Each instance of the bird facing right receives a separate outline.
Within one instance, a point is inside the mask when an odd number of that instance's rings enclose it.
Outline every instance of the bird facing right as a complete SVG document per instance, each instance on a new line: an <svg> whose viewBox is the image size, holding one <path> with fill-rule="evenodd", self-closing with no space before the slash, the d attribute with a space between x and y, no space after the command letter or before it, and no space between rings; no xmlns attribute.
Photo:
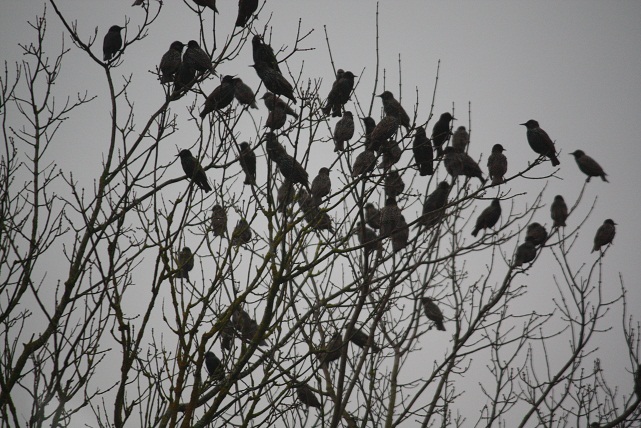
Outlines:
<svg viewBox="0 0 641 428"><path fill-rule="evenodd" d="M115 25L111 26L109 30L105 36L103 42L103 60L108 61L112 59L118 52L122 47L123 41L120 32L124 27L122 27Z"/></svg>
<svg viewBox="0 0 641 428"><path fill-rule="evenodd" d="M443 323L444 319L444 315L438 306L434 302L431 298L423 297L421 300L425 313L428 319L434 322L437 330L442 331L446 331Z"/></svg>
<svg viewBox="0 0 641 428"><path fill-rule="evenodd" d="M599 177L605 182L609 182L606 178L606 174L603 169L594 159L587 155L581 150L577 150L569 154L574 156L576 162L581 172L587 175L586 182L590 182L591 177Z"/></svg>

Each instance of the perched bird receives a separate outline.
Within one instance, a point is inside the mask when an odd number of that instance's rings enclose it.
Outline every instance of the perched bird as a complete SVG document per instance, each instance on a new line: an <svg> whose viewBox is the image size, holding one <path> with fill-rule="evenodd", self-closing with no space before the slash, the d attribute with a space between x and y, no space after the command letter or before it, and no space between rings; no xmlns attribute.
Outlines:
<svg viewBox="0 0 641 428"><path fill-rule="evenodd" d="M313 179L311 186L312 202L318 206L321 202L323 198L331 193L331 180L329 174L329 169L323 166L319 171L318 175Z"/></svg>
<svg viewBox="0 0 641 428"><path fill-rule="evenodd" d="M387 170L400 161L402 154L402 150L398 142L398 141L390 139L384 142L380 147L380 151L382 154L382 159L378 167L380 169Z"/></svg>
<svg viewBox="0 0 641 428"><path fill-rule="evenodd" d="M245 26L251 17L253 13L257 10L258 6L258 0L239 0L238 13L237 18L235 23L235 27L245 27Z"/></svg>
<svg viewBox="0 0 641 428"><path fill-rule="evenodd" d="M328 230L333 233L331 219L325 210L321 210L312 200L312 196L304 189L300 188L298 193L296 198L297 198L299 205L304 214L304 218L309 225L315 230Z"/></svg>
<svg viewBox="0 0 641 428"><path fill-rule="evenodd" d="M225 350L230 351L232 348L234 340L234 330L230 323L226 323L220 331L221 348Z"/></svg>
<svg viewBox="0 0 641 428"><path fill-rule="evenodd" d="M606 178L606 174L602 168L594 159L587 155L581 150L577 150L573 152L569 155L573 155L578 166L581 172L582 172L588 176L585 182L590 182L591 177L599 177L605 182L609 182Z"/></svg>
<svg viewBox="0 0 641 428"><path fill-rule="evenodd" d="M122 48L123 42L120 32L124 27L121 27L117 25L112 25L109 30L105 36L103 42L103 60L108 61L112 59L118 52Z"/></svg>
<svg viewBox="0 0 641 428"><path fill-rule="evenodd" d="M433 167L433 154L430 140L428 138L424 127L416 127L415 136L413 142L413 150L414 158L420 174L422 176L432 175L434 170Z"/></svg>
<svg viewBox="0 0 641 428"><path fill-rule="evenodd" d="M349 100L352 91L354 86L355 75L352 72L339 69L336 74L336 78L328 95L326 103L322 110L325 115L329 115L332 112L333 117L341 117L341 109Z"/></svg>
<svg viewBox="0 0 641 428"><path fill-rule="evenodd" d="M174 81L174 76L178 70L181 64L181 57L184 44L179 41L172 42L168 51L162 56L159 68L161 75L160 83L168 83Z"/></svg>
<svg viewBox="0 0 641 428"><path fill-rule="evenodd" d="M266 141L266 145L265 149L269 159L273 162L278 163L279 160L288 155L285 148L278 142L276 135L272 132L265 133L264 140Z"/></svg>
<svg viewBox="0 0 641 428"><path fill-rule="evenodd" d="M357 156L352 166L352 171L351 176L355 178L374 170L376 165L376 155L373 151L366 148L366 149Z"/></svg>
<svg viewBox="0 0 641 428"><path fill-rule="evenodd" d="M322 354L320 359L320 363L324 365L328 365L328 363L338 360L341 356L342 340L341 333L337 332L332 335L330 340L327 344Z"/></svg>
<svg viewBox="0 0 641 428"><path fill-rule="evenodd" d="M255 64L261 63L265 63L265 66L270 69L275 71L279 74L282 74L280 69L272 47L264 42L261 36L257 34L253 37L252 42L252 52L253 60ZM272 91L276 93L278 92Z"/></svg>
<svg viewBox="0 0 641 428"><path fill-rule="evenodd" d="M501 215L501 210L500 201L498 198L494 198L489 207L485 208L481 213L477 219L475 227L471 234L476 237L478 233L481 229L492 228L498 221Z"/></svg>
<svg viewBox="0 0 641 428"><path fill-rule="evenodd" d="M212 208L212 230L215 236L225 236L227 233L227 215L225 209L221 205L217 204Z"/></svg>
<svg viewBox="0 0 641 428"><path fill-rule="evenodd" d="M526 122L521 124L527 128L527 139L529 144L533 151L540 155L550 158L553 166L558 166L560 163L556 155L555 145L547 133L539 127L539 123L535 120L531 119Z"/></svg>
<svg viewBox="0 0 641 428"><path fill-rule="evenodd" d="M409 238L409 228L403 215L400 215L397 222L395 230L391 236L392 248L394 253L399 252L407 246Z"/></svg>
<svg viewBox="0 0 641 428"><path fill-rule="evenodd" d="M402 179L402 178L397 170L390 170L386 175L384 183L385 197L392 197L396 198L396 197L402 194L405 188L405 184Z"/></svg>
<svg viewBox="0 0 641 428"><path fill-rule="evenodd" d="M381 258L383 249L382 242L377 240L376 232L360 222L358 221L356 231L359 243L364 246L363 248L366 256L368 256L375 251L377 252L377 258Z"/></svg>
<svg viewBox="0 0 641 428"><path fill-rule="evenodd" d="M463 164L463 175L469 178L477 178L484 184L486 183L487 179L483 177L483 174L481 169L477 162L470 156L464 152L460 152L459 156Z"/></svg>
<svg viewBox="0 0 641 428"><path fill-rule="evenodd" d="M398 225L399 220L402 214L401 210L397 205L395 198L391 197L386 199L385 207L381 211L381 220L380 237L387 237L391 235L396 229Z"/></svg>
<svg viewBox="0 0 641 428"><path fill-rule="evenodd" d="M296 184L301 184L310 191L308 174L298 161L289 155L285 153L281 158L276 161L279 169L284 178L285 178Z"/></svg>
<svg viewBox="0 0 641 428"><path fill-rule="evenodd" d="M387 142L387 140L394 136L398 129L399 125L399 121L397 117L393 116L385 116L375 127L371 132L370 137L370 147L374 150L380 150L381 146Z"/></svg>
<svg viewBox="0 0 641 428"><path fill-rule="evenodd" d="M277 71L273 69L264 61L259 61L252 66L263 83L268 90L277 95L281 95L286 97L293 101L296 105L296 100L294 96L294 90L291 84Z"/></svg>
<svg viewBox="0 0 641 428"><path fill-rule="evenodd" d="M209 56L199 45L195 40L188 41L187 48L183 55L183 63L190 68L199 72L204 72L208 70L213 74L216 74L215 69Z"/></svg>
<svg viewBox="0 0 641 428"><path fill-rule="evenodd" d="M244 185L251 185L255 184L256 178L256 155L247 142L242 142L240 145L240 149L239 160L241 167L245 173Z"/></svg>
<svg viewBox="0 0 641 428"><path fill-rule="evenodd" d="M195 183L198 187L206 192L210 192L212 189L208 182L205 172L198 160L194 157L188 149L184 149L179 152L178 157L180 157L182 168L189 179Z"/></svg>
<svg viewBox="0 0 641 428"><path fill-rule="evenodd" d="M453 134L452 137L452 145L457 151L461 152L465 152L468 145L469 145L470 139L469 133L467 131L465 126L459 126Z"/></svg>
<svg viewBox="0 0 641 428"><path fill-rule="evenodd" d="M365 348L368 344L368 335L359 329L354 328L353 332L349 340L356 345L361 348ZM382 349L376 345L373 341L370 347L373 353L378 353Z"/></svg>
<svg viewBox="0 0 641 428"><path fill-rule="evenodd" d="M178 91L185 88L188 89L192 86L191 85L195 78L196 70L190 67L183 62L182 61L179 65L174 77L174 91Z"/></svg>
<svg viewBox="0 0 641 428"><path fill-rule="evenodd" d="M206 368L210 377L215 380L221 380L225 377L224 368L223 364L217 356L212 352L205 352L204 360Z"/></svg>
<svg viewBox="0 0 641 428"><path fill-rule="evenodd" d="M178 267L178 271L175 276L177 278L185 278L189 283L189 273L194 267L194 260L193 255L189 247L184 247L179 253L176 258L176 262Z"/></svg>
<svg viewBox="0 0 641 428"><path fill-rule="evenodd" d="M432 299L424 296L421 300L425 313L428 319L434 322L437 330L442 331L446 330L443 324L444 316L440 308L436 305Z"/></svg>
<svg viewBox="0 0 641 428"><path fill-rule="evenodd" d="M418 225L428 228L428 229L439 223L445 212L444 208L447 203L450 187L446 181L442 181L432 193L426 197L426 199L423 205L422 215L418 220Z"/></svg>
<svg viewBox="0 0 641 428"><path fill-rule="evenodd" d="M300 402L309 407L321 408L322 407L320 402L314 393L309 386L301 382L296 388L297 396Z"/></svg>
<svg viewBox="0 0 641 428"><path fill-rule="evenodd" d="M375 127L376 127L376 123L373 118L369 117L361 118L365 128L364 139L366 140L364 141L366 149L371 150L378 150L378 147L372 146L371 139L371 134Z"/></svg>
<svg viewBox="0 0 641 428"><path fill-rule="evenodd" d="M377 230L381 228L381 211L377 208L371 203L367 203L364 208L365 208L364 217L368 225L373 228Z"/></svg>
<svg viewBox="0 0 641 428"><path fill-rule="evenodd" d="M285 213L288 207L294 200L295 195L294 188L293 184L288 180L284 179L281 185L278 190L277 195L277 208L279 212Z"/></svg>
<svg viewBox="0 0 641 428"><path fill-rule="evenodd" d="M515 267L521 267L524 263L528 263L534 260L536 256L536 247L534 243L526 237L526 241L518 247L515 255L515 259L513 265Z"/></svg>
<svg viewBox="0 0 641 428"><path fill-rule="evenodd" d="M442 113L439 119L435 124L432 131L432 138L431 138L433 146L437 149L437 156L440 157L443 155L443 151L442 147L448 140L451 134L450 128L450 124L451 120L457 120L448 112Z"/></svg>
<svg viewBox="0 0 641 428"><path fill-rule="evenodd" d="M492 185L498 185L506 182L504 177L507 171L507 159L503 152L505 150L501 144L495 144L492 148L492 152L488 159L487 166L489 175L492 180Z"/></svg>
<svg viewBox="0 0 641 428"><path fill-rule="evenodd" d="M277 107L270 111L266 120L264 127L271 129L273 131L281 129L285 125L287 120L287 116L285 110L277 106Z"/></svg>
<svg viewBox="0 0 641 428"><path fill-rule="evenodd" d="M335 145L334 152L345 151L345 142L347 142L353 137L355 129L353 118L353 114L349 111L345 111L341 119L336 123L333 136Z"/></svg>
<svg viewBox="0 0 641 428"><path fill-rule="evenodd" d="M203 7L207 7L211 9L216 13L218 13L218 11L216 5L216 0L193 0L194 3L198 5Z"/></svg>
<svg viewBox="0 0 641 428"><path fill-rule="evenodd" d="M568 208L562 196L560 195L556 195L553 202L551 206L551 217L554 222L553 227L566 227L566 220L568 216Z"/></svg>
<svg viewBox="0 0 641 428"><path fill-rule="evenodd" d="M616 223L611 219L606 219L602 225L598 229L594 238L594 244L592 252L599 250L604 246L612 243L613 239L615 235L615 227Z"/></svg>
<svg viewBox="0 0 641 428"><path fill-rule="evenodd" d="M249 225L245 219L240 219L234 229L232 233L231 241L231 245L238 246L246 244L250 242L252 238L252 233L251 229Z"/></svg>
<svg viewBox="0 0 641 428"><path fill-rule="evenodd" d="M535 222L528 225L525 239L530 241L536 246L543 245L546 240L548 235L546 229L542 225L537 222Z"/></svg>
<svg viewBox="0 0 641 428"><path fill-rule="evenodd" d="M456 150L452 147L446 147L444 151L442 151L443 155L443 163L447 172L453 177L457 177L464 174L464 166L462 158L461 153Z"/></svg>
<svg viewBox="0 0 641 428"><path fill-rule="evenodd" d="M234 326L240 335L243 340L248 341L252 340L257 335L259 328L258 324L245 310L238 308L232 315L232 321ZM268 343L262 338L256 343L260 346L264 346Z"/></svg>
<svg viewBox="0 0 641 428"><path fill-rule="evenodd" d="M258 109L256 102L254 93L250 87L243 82L241 78L233 77L234 91L234 95L238 102L242 105L247 105L254 109Z"/></svg>
<svg viewBox="0 0 641 428"><path fill-rule="evenodd" d="M263 99L265 105L270 112L276 108L280 108L284 110L286 114L295 117L293 118L298 118L299 116L286 102L274 94L270 92L266 92L261 99Z"/></svg>
<svg viewBox="0 0 641 428"><path fill-rule="evenodd" d="M393 94L389 91L385 91L377 96L382 99L384 112L388 116L393 116L397 118L402 126L409 130L410 125L410 119L408 115L400 103L394 98Z"/></svg>
<svg viewBox="0 0 641 428"><path fill-rule="evenodd" d="M223 77L221 84L212 91L205 101L203 108L199 116L203 118L208 114L215 110L220 110L230 105L234 97L235 90L234 83L234 76L227 75Z"/></svg>

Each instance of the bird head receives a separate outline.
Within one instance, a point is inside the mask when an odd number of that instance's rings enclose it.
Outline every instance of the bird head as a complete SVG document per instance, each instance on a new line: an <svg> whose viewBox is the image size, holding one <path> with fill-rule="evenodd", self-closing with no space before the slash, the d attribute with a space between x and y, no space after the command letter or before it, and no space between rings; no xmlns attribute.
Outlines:
<svg viewBox="0 0 641 428"><path fill-rule="evenodd" d="M327 167L323 167L319 170L319 174L322 175L329 175L329 171L330 172L328 168Z"/></svg>
<svg viewBox="0 0 641 428"><path fill-rule="evenodd" d="M199 49L200 47L197 41L193 40L190 40L188 43L188 48L192 48L193 49L197 48Z"/></svg>
<svg viewBox="0 0 641 428"><path fill-rule="evenodd" d="M187 159L192 157L191 151L187 149L183 149L178 153L177 157L179 157L182 159Z"/></svg>
<svg viewBox="0 0 641 428"><path fill-rule="evenodd" d="M393 94L389 91L384 91L384 92L376 96L382 98L383 101L390 100L394 98Z"/></svg>
<svg viewBox="0 0 641 428"><path fill-rule="evenodd" d="M179 52L182 52L183 47L184 49L184 45L182 42L178 41L175 41L171 43L170 48Z"/></svg>
<svg viewBox="0 0 641 428"><path fill-rule="evenodd" d="M125 28L117 25L114 25L110 27L109 32L120 32L120 31Z"/></svg>
<svg viewBox="0 0 641 428"><path fill-rule="evenodd" d="M501 153L505 150L503 146L500 144L495 144L492 149L492 153Z"/></svg>
<svg viewBox="0 0 641 428"><path fill-rule="evenodd" d="M450 114L452 113L446 112L442 114L441 115L439 121L441 121L450 122L451 120L455 120L457 119Z"/></svg>
<svg viewBox="0 0 641 428"><path fill-rule="evenodd" d="M581 150L577 150L568 154L571 155L572 155L577 159L585 155L585 153Z"/></svg>
<svg viewBox="0 0 641 428"><path fill-rule="evenodd" d="M539 123L535 120L533 119L531 119L524 123L519 124L525 126L526 126L527 129L532 129L537 128L539 127Z"/></svg>

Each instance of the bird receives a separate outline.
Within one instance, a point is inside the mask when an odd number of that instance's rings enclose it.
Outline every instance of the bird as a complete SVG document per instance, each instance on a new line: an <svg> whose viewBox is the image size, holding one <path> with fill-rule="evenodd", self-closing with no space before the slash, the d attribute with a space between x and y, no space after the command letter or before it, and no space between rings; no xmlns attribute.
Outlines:
<svg viewBox="0 0 641 428"><path fill-rule="evenodd" d="M496 198L492 200L492 201L489 207L485 208L481 213L477 219L474 230L472 232L472 236L476 237L478 233L481 229L491 228L495 226L499 219L501 215L501 209L500 200Z"/></svg>
<svg viewBox="0 0 641 428"><path fill-rule="evenodd" d="M254 185L256 180L256 155L247 142L242 142L240 145L240 149L239 160L241 167L245 173L244 185Z"/></svg>
<svg viewBox="0 0 641 428"><path fill-rule="evenodd" d="M553 202L551 206L551 217L554 222L552 227L566 227L566 220L568 216L568 208L562 196L560 195L556 195Z"/></svg>
<svg viewBox="0 0 641 428"><path fill-rule="evenodd" d="M308 179L308 174L298 161L289 155L285 153L281 158L276 161L279 169L284 178L285 178L296 184L302 184L307 190L311 192Z"/></svg>
<svg viewBox="0 0 641 428"><path fill-rule="evenodd" d="M401 125L408 129L410 128L410 119L408 115L400 103L400 102L395 99L393 94L389 91L385 91L377 96L382 99L384 112L388 116L392 116L396 117L399 121Z"/></svg>
<svg viewBox="0 0 641 428"><path fill-rule="evenodd" d="M249 225L245 219L240 219L237 223L232 233L231 245L236 246L244 245L250 242L252 238L252 233L251 229Z"/></svg>
<svg viewBox="0 0 641 428"><path fill-rule="evenodd" d="M311 186L312 202L318 206L321 202L323 198L331 193L331 180L329 174L329 169L325 167L321 167L318 174L313 180Z"/></svg>
<svg viewBox="0 0 641 428"><path fill-rule="evenodd" d="M376 127L376 123L373 118L369 117L361 118L365 128L364 141L366 149L373 150L378 150L378 147L372 146L371 141L371 133L374 129Z"/></svg>
<svg viewBox="0 0 641 428"><path fill-rule="evenodd" d="M328 95L325 106L321 109L324 114L329 115L331 111L333 117L341 117L341 109L349 100L352 91L354 86L355 76L351 71L344 71L340 68L336 74L336 78Z"/></svg>
<svg viewBox="0 0 641 428"><path fill-rule="evenodd" d="M385 177L384 185L385 195L387 197L396 197L402 194L405 188L405 184L402 179L402 178L397 170L389 170Z"/></svg>
<svg viewBox="0 0 641 428"><path fill-rule="evenodd" d="M183 63L190 68L199 72L204 72L208 70L213 74L216 74L215 69L209 56L199 45L197 41L191 40L187 43L187 48L183 55Z"/></svg>
<svg viewBox="0 0 641 428"><path fill-rule="evenodd" d="M204 356L204 360L206 368L210 377L215 380L221 380L225 377L224 368L223 364L217 356L213 352L207 351Z"/></svg>
<svg viewBox="0 0 641 428"><path fill-rule="evenodd" d="M203 7L207 7L211 9L216 13L218 13L218 11L216 5L216 0L193 0L194 3L198 5Z"/></svg>
<svg viewBox="0 0 641 428"><path fill-rule="evenodd" d="M530 239L526 238L526 241L517 248L513 265L515 267L521 267L524 263L528 263L534 260L536 256L536 247L534 243Z"/></svg>
<svg viewBox="0 0 641 428"><path fill-rule="evenodd" d="M530 241L536 246L543 245L546 240L548 235L546 230L539 222L534 222L527 226L526 235L525 239Z"/></svg>
<svg viewBox="0 0 641 428"><path fill-rule="evenodd" d="M408 243L409 237L409 228L403 215L401 214L397 221L396 227L394 231L391 236L392 248L393 252L396 253L400 251L406 247Z"/></svg>
<svg viewBox="0 0 641 428"><path fill-rule="evenodd" d="M212 209L212 230L215 236L225 236L227 233L227 215L225 210L220 204L216 204Z"/></svg>
<svg viewBox="0 0 641 428"><path fill-rule="evenodd" d="M264 127L272 130L273 131L281 129L285 125L287 120L287 116L285 110L279 107L281 106L277 106L272 110L270 111L266 120Z"/></svg>
<svg viewBox="0 0 641 428"><path fill-rule="evenodd" d="M285 156L288 156L285 148L278 141L276 136L273 132L269 132L264 135L264 139L266 142L266 147L265 147L269 160L276 163Z"/></svg>
<svg viewBox="0 0 641 428"><path fill-rule="evenodd" d="M340 333L336 331L332 336L321 355L320 362L323 365L328 365L328 363L335 361L339 359L341 355L342 341L342 337Z"/></svg>
<svg viewBox="0 0 641 428"><path fill-rule="evenodd" d="M469 145L470 139L469 133L467 131L465 126L459 126L453 134L452 136L452 140L451 144L457 151L461 152L465 152L468 145Z"/></svg>
<svg viewBox="0 0 641 428"><path fill-rule="evenodd" d="M277 195L277 208L280 212L285 213L289 205L293 202L295 194L293 185L288 179L284 179L281 185L278 190Z"/></svg>
<svg viewBox="0 0 641 428"><path fill-rule="evenodd" d="M258 6L258 0L239 0L237 20L236 18L235 27L245 27L245 26L251 17L253 13L257 10Z"/></svg>
<svg viewBox="0 0 641 428"><path fill-rule="evenodd" d="M369 256L372 252L377 251L377 258L381 258L383 249L381 241L377 240L377 236L375 231L367 227L366 225L359 221L356 228L356 232L360 245L364 246L363 248L366 256Z"/></svg>
<svg viewBox="0 0 641 428"><path fill-rule="evenodd" d="M366 148L363 152L359 153L353 162L351 175L354 179L358 177L374 170L376 166L376 155L373 151Z"/></svg>
<svg viewBox="0 0 641 428"><path fill-rule="evenodd" d="M488 158L487 166L489 175L492 181L491 184L496 186L505 182L505 178L504 177L507 171L507 166L508 164L507 159L503 152L505 150L501 144L495 144L492 148L491 154Z"/></svg>
<svg viewBox="0 0 641 428"><path fill-rule="evenodd" d="M547 133L539 127L539 123L535 120L531 119L526 122L521 124L527 128L527 132L526 133L528 142L533 151L540 155L550 158L553 166L558 166L560 163L556 155L555 145Z"/></svg>
<svg viewBox="0 0 641 428"><path fill-rule="evenodd" d="M280 72L271 68L265 61L258 61L252 66L263 83L268 90L277 95L281 95L292 100L296 104L296 100L294 96L294 90L292 86Z"/></svg>
<svg viewBox="0 0 641 428"><path fill-rule="evenodd" d="M108 61L112 59L118 52L122 48L123 42L120 31L125 28L117 25L112 25L103 39L103 60Z"/></svg>
<svg viewBox="0 0 641 428"><path fill-rule="evenodd" d="M442 147L448 140L451 134L450 128L450 124L451 120L457 120L448 112L444 112L440 117L433 127L431 139L433 145L437 151L437 157L441 157L443 155L443 151Z"/></svg>
<svg viewBox="0 0 641 428"><path fill-rule="evenodd" d="M189 149L184 149L179 152L178 157L180 157L182 168L189 179L195 183L198 187L206 192L210 192L212 189L208 182L206 174L200 163L191 153Z"/></svg>
<svg viewBox="0 0 641 428"><path fill-rule="evenodd" d="M179 41L172 42L168 51L162 56L159 68L161 75L160 81L164 84L174 81L174 76L178 70L181 64L181 57L184 44Z"/></svg>
<svg viewBox="0 0 641 428"><path fill-rule="evenodd" d="M246 105L253 109L258 109L255 98L255 95L251 88L243 82L241 78L235 77L233 78L234 90L234 95L238 102L242 105Z"/></svg>
<svg viewBox="0 0 641 428"><path fill-rule="evenodd" d="M234 97L235 90L233 76L227 75L223 77L221 84L214 89L206 99L199 117L203 118L214 110L221 110L230 105Z"/></svg>
<svg viewBox="0 0 641 428"><path fill-rule="evenodd" d="M309 407L321 408L322 407L320 402L314 393L309 386L301 382L296 388L297 396L300 402Z"/></svg>
<svg viewBox="0 0 641 428"><path fill-rule="evenodd" d="M434 322L437 330L442 331L446 331L443 323L444 319L444 315L440 309L432 299L428 297L422 297L421 300L425 313L428 319Z"/></svg>
<svg viewBox="0 0 641 428"><path fill-rule="evenodd" d="M456 150L452 147L446 147L443 152L443 163L447 172L453 177L457 177L464 174L464 166L462 158L461 153Z"/></svg>
<svg viewBox="0 0 641 428"><path fill-rule="evenodd" d="M263 99L265 105L270 112L276 108L280 108L284 110L286 114L295 117L293 118L298 118L299 116L286 102L274 94L270 92L266 92L261 99Z"/></svg>
<svg viewBox="0 0 641 428"><path fill-rule="evenodd" d="M616 232L615 227L616 223L611 219L606 219L602 225L598 229L594 238L594 244L592 252L599 250L604 246L610 244L613 240Z"/></svg>
<svg viewBox="0 0 641 428"><path fill-rule="evenodd" d="M176 258L176 262L178 271L175 276L177 278L185 278L189 283L189 273L194 267L194 260L193 255L189 247L184 247L178 254Z"/></svg>
<svg viewBox="0 0 641 428"><path fill-rule="evenodd" d="M257 335L259 328L258 324L246 311L241 308L239 308L233 312L232 317L232 322L235 328L238 332L240 336L243 340L248 341L252 340ZM268 343L264 339L260 338L257 343L260 346L264 346Z"/></svg>
<svg viewBox="0 0 641 428"><path fill-rule="evenodd" d="M354 328L353 332L349 340L356 345L361 348L365 348L365 347L369 346L373 353L377 353L382 349L373 342L370 346L368 342L369 336L360 329Z"/></svg>
<svg viewBox="0 0 641 428"><path fill-rule="evenodd" d="M397 204L396 199L392 197L388 197L384 207L381 211L381 220L380 237L388 237L394 232L397 227L399 219L402 214L400 209Z"/></svg>
<svg viewBox="0 0 641 428"><path fill-rule="evenodd" d="M390 168L398 162L399 162L402 156L402 150L398 142L398 141L390 139L385 141L380 147L380 151L382 154L382 159L378 167L380 169L386 170Z"/></svg>
<svg viewBox="0 0 641 428"><path fill-rule="evenodd" d="M220 332L221 348L225 350L230 351L232 348L234 340L234 336L235 336L233 328L230 323L225 323Z"/></svg>
<svg viewBox="0 0 641 428"><path fill-rule="evenodd" d="M585 182L589 182L592 177L599 177L605 182L609 182L606 178L606 174L603 169L594 159L587 155L581 150L577 150L569 154L574 156L576 162L581 172L582 172L588 176Z"/></svg>
<svg viewBox="0 0 641 428"><path fill-rule="evenodd" d="M477 162L470 156L466 152L458 153L463 165L463 175L469 178L478 178L482 184L486 183L487 179L483 177L483 174L481 169Z"/></svg>
<svg viewBox="0 0 641 428"><path fill-rule="evenodd" d="M255 64L261 63L265 63L265 66L270 69L275 71L279 74L282 74L280 69L272 47L264 42L261 36L257 34L252 39L252 54L253 60Z"/></svg>
<svg viewBox="0 0 641 428"><path fill-rule="evenodd" d="M190 67L183 61L179 65L176 71L174 78L174 91L178 91L185 88L189 89L195 77L196 70Z"/></svg>
<svg viewBox="0 0 641 428"><path fill-rule="evenodd" d="M424 127L416 127L415 136L413 142L413 152L415 161L421 176L425 176L432 175L434 171L433 166L433 153L430 141L426 134L426 131Z"/></svg>
<svg viewBox="0 0 641 428"><path fill-rule="evenodd" d="M426 199L423 205L422 215L418 220L418 225L423 226L429 229L438 223L444 215L444 208L447 203L450 187L446 181L442 181L432 193L426 197Z"/></svg>
<svg viewBox="0 0 641 428"><path fill-rule="evenodd" d="M301 188L296 197L299 205L304 214L304 218L313 230L328 230L333 233L331 219L325 210L320 210L316 204L312 201L312 197L306 190Z"/></svg>
<svg viewBox="0 0 641 428"><path fill-rule="evenodd" d="M377 230L381 228L381 210L377 209L372 203L368 203L363 207L365 208L364 215L367 224L372 228Z"/></svg>
<svg viewBox="0 0 641 428"><path fill-rule="evenodd" d="M378 124L374 128L371 132L370 137L370 147L374 150L380 150L381 146L397 132L399 125L399 121L397 117L393 116L384 116Z"/></svg>
<svg viewBox="0 0 641 428"><path fill-rule="evenodd" d="M341 119L337 121L335 127L333 136L335 145L334 152L345 151L345 142L347 142L353 137L355 129L353 118L353 114L349 111L345 111L343 114Z"/></svg>

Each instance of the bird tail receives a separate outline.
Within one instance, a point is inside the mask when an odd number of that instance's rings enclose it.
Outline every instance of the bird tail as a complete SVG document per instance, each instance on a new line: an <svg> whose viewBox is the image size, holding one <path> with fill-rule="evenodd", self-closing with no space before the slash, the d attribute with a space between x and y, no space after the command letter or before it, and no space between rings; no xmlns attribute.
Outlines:
<svg viewBox="0 0 641 428"><path fill-rule="evenodd" d="M330 114L332 110L332 106L328 103L323 107L321 109L322 111L326 116Z"/></svg>
<svg viewBox="0 0 641 428"><path fill-rule="evenodd" d="M478 233L480 230L479 228L475 228L472 232L472 234L471 232L472 236L476 237Z"/></svg>
<svg viewBox="0 0 641 428"><path fill-rule="evenodd" d="M433 166L430 162L430 164L421 164L419 167L420 174L421 176L425 176L432 175L433 173Z"/></svg>
<svg viewBox="0 0 641 428"><path fill-rule="evenodd" d="M552 164L552 166L556 166L560 165L560 162L557 157L556 154L552 154L548 157L550 157Z"/></svg>
<svg viewBox="0 0 641 428"><path fill-rule="evenodd" d="M606 177L606 174L602 174L604 175L601 175L601 177L604 182L608 182L609 184L609 182Z"/></svg>
<svg viewBox="0 0 641 428"><path fill-rule="evenodd" d="M439 321L437 322L435 322L435 323L437 330L442 331L446 331L445 327L444 326L443 322Z"/></svg>

